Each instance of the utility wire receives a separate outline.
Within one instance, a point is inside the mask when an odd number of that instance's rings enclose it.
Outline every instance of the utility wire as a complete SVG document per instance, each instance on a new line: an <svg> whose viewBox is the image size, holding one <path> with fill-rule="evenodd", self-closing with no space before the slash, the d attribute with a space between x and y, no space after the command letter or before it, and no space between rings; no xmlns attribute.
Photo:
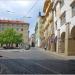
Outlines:
<svg viewBox="0 0 75 75"><path fill-rule="evenodd" d="M26 14L27 15L31 12L34 7L35 9L36 3L37 5L38 0L36 0L36 2L34 4L29 10Z"/></svg>

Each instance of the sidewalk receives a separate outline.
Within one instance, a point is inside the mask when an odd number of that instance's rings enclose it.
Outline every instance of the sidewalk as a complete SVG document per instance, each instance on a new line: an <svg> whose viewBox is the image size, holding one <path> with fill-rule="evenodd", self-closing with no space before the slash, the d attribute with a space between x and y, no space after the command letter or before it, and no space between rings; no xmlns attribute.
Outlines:
<svg viewBox="0 0 75 75"><path fill-rule="evenodd" d="M75 74L75 56L66 56L58 54L54 52L48 51L50 50L46 50L39 48L38 48L41 52L47 55L49 55L47 56L51 58L48 66L49 67L55 71L65 74L65 73L68 74Z"/></svg>
<svg viewBox="0 0 75 75"><path fill-rule="evenodd" d="M66 56L62 53L59 54L55 52L51 52L50 50L45 50L41 48L37 48L41 50L49 55L50 55L60 58L58 59L70 60L75 60L75 56Z"/></svg>
<svg viewBox="0 0 75 75"><path fill-rule="evenodd" d="M24 49L0 49L0 53L1 51L8 52L19 51L24 51Z"/></svg>

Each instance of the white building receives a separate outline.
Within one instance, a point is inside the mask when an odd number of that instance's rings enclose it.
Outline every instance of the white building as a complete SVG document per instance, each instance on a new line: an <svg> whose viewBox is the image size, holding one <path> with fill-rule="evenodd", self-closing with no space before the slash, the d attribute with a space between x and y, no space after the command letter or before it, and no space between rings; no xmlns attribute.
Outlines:
<svg viewBox="0 0 75 75"><path fill-rule="evenodd" d="M41 13L39 12L38 20L37 21L35 29L35 38L36 46L39 47L41 46L42 37L41 36L41 31L42 27L43 23L42 25L43 17L45 16L41 16Z"/></svg>
<svg viewBox="0 0 75 75"><path fill-rule="evenodd" d="M65 55L75 55L75 0L54 0L53 8L54 14L54 25L55 37L57 37L57 41L56 50L57 53L61 54L61 53Z"/></svg>

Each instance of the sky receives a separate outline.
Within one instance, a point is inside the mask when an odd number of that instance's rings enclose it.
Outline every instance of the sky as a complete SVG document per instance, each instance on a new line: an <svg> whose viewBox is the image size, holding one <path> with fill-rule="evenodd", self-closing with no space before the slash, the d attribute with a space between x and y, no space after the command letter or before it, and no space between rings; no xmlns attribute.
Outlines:
<svg viewBox="0 0 75 75"><path fill-rule="evenodd" d="M43 10L44 0L0 0L0 19L11 20L22 20L29 23L31 25L29 27L30 35L34 33L35 27L37 20L39 11L42 12Z"/></svg>

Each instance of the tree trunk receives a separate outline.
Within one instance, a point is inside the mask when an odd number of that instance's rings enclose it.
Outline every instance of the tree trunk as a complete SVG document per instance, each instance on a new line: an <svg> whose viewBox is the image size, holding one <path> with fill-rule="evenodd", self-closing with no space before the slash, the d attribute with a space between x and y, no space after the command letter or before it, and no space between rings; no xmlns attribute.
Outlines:
<svg viewBox="0 0 75 75"><path fill-rule="evenodd" d="M1 47L3 47L3 44L1 44Z"/></svg>
<svg viewBox="0 0 75 75"><path fill-rule="evenodd" d="M6 44L6 47L8 47L8 44Z"/></svg>
<svg viewBox="0 0 75 75"><path fill-rule="evenodd" d="M16 47L18 47L18 44L16 44Z"/></svg>
<svg viewBox="0 0 75 75"><path fill-rule="evenodd" d="M13 47L13 43L11 43L11 47Z"/></svg>

